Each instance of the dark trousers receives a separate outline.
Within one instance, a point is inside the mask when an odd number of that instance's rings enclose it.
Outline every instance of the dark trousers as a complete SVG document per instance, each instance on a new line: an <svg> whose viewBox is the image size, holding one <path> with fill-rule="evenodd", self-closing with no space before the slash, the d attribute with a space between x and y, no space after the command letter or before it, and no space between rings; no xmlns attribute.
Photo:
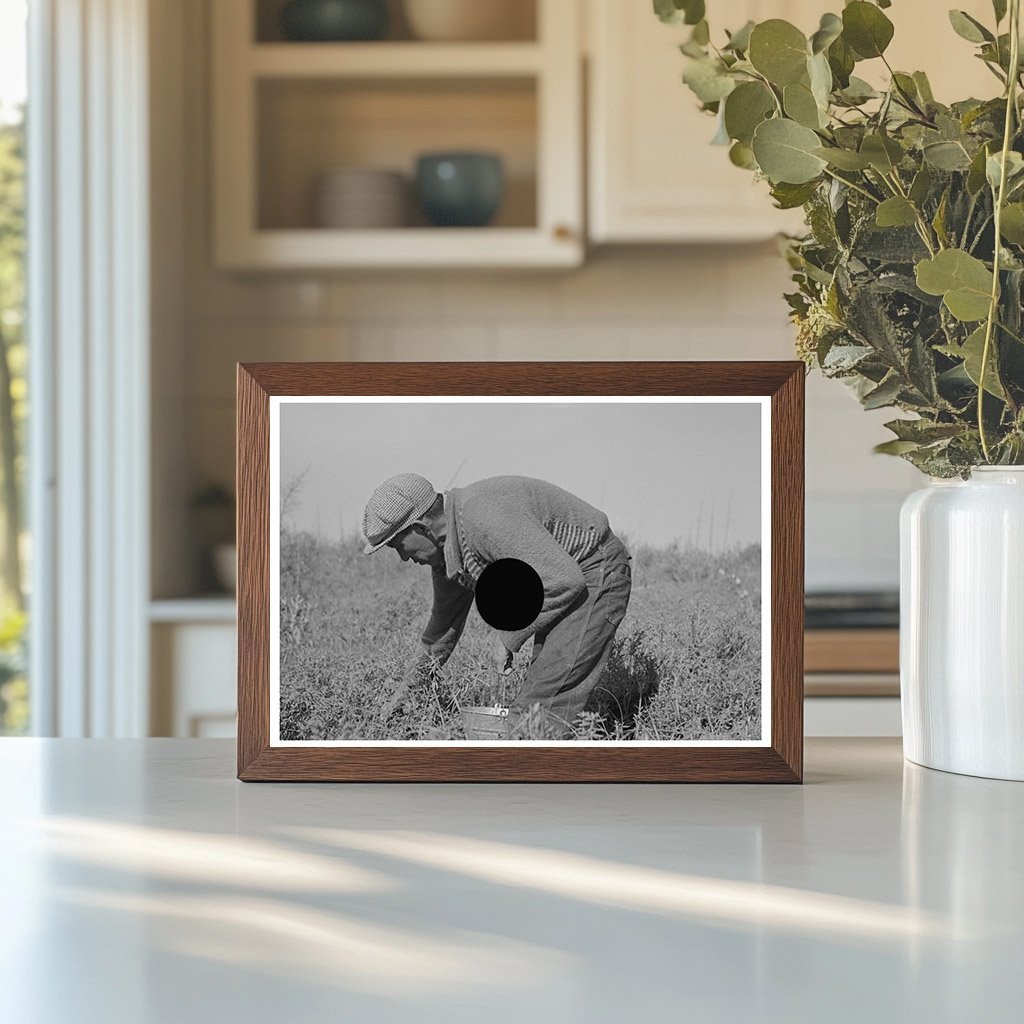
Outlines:
<svg viewBox="0 0 1024 1024"><path fill-rule="evenodd" d="M587 587L586 593L570 611L549 629L535 635L532 660L524 685L510 708L509 718L512 735L541 733L552 738L572 738L571 727L585 708L608 662L615 633L626 612L631 590L630 556L619 539L610 531L602 544L580 564ZM534 705L539 705L538 711L531 711Z"/></svg>

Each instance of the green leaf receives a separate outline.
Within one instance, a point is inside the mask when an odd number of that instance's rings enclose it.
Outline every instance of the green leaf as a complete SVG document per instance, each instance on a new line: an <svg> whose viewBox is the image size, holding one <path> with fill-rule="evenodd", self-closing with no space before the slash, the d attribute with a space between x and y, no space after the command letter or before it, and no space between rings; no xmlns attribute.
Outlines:
<svg viewBox="0 0 1024 1024"><path fill-rule="evenodd" d="M886 442L875 445L873 449L874 453L901 456L909 452L914 451L920 447L919 443L914 441L896 440L891 440Z"/></svg>
<svg viewBox="0 0 1024 1024"><path fill-rule="evenodd" d="M959 171L968 170L971 165L971 158L960 142L942 140L923 145L922 152L924 159L936 169L949 171Z"/></svg>
<svg viewBox="0 0 1024 1024"><path fill-rule="evenodd" d="M814 96L811 91L809 82L803 81L786 86L783 90L783 105L786 115L795 122L808 128L815 129L822 127L824 123L821 111Z"/></svg>
<svg viewBox="0 0 1024 1024"><path fill-rule="evenodd" d="M779 183L772 186L771 194L779 209L793 209L803 206L816 192L818 185L817 181L797 185L786 183Z"/></svg>
<svg viewBox="0 0 1024 1024"><path fill-rule="evenodd" d="M831 92L833 87L833 77L826 55L820 54L811 57L807 63L807 69L811 92L822 115L822 125L826 125Z"/></svg>
<svg viewBox="0 0 1024 1024"><path fill-rule="evenodd" d="M818 192L805 206L805 218L816 243L830 253L837 253L842 247L839 239L833 208L827 197Z"/></svg>
<svg viewBox="0 0 1024 1024"><path fill-rule="evenodd" d="M771 83L783 87L796 83L805 73L809 52L807 39L795 26L781 19L770 19L755 26L751 33L748 58L755 68Z"/></svg>
<svg viewBox="0 0 1024 1024"><path fill-rule="evenodd" d="M749 145L756 127L775 111L775 100L769 88L761 82L747 82L739 84L725 101L725 126L731 138Z"/></svg>
<svg viewBox="0 0 1024 1024"><path fill-rule="evenodd" d="M834 14L827 13L821 16L819 29L811 36L811 43L812 53L816 55L828 49L835 40L839 38L843 30L843 23L841 18Z"/></svg>
<svg viewBox="0 0 1024 1024"><path fill-rule="evenodd" d="M705 18L706 11L705 0L683 0L685 15L684 22L689 25L696 25Z"/></svg>
<svg viewBox="0 0 1024 1024"><path fill-rule="evenodd" d="M870 166L884 173L890 173L894 171L904 156L904 152L901 146L894 139L878 134L870 134L865 136L861 144L860 153L869 160Z"/></svg>
<svg viewBox="0 0 1024 1024"><path fill-rule="evenodd" d="M1007 205L1003 210L1001 217L1001 234L1004 239L1014 244L1024 246L1024 203L1015 203Z"/></svg>
<svg viewBox="0 0 1024 1024"><path fill-rule="evenodd" d="M1007 0L993 0L993 7L997 25L1006 17L1007 11Z"/></svg>
<svg viewBox="0 0 1024 1024"><path fill-rule="evenodd" d="M877 208L875 214L876 225L881 228L907 226L915 224L917 220L917 215L914 207L910 200L897 196L884 200Z"/></svg>
<svg viewBox="0 0 1024 1024"><path fill-rule="evenodd" d="M988 151L986 147L982 147L975 155L971 161L966 181L966 186L970 195L975 196L986 185L986 167L988 156Z"/></svg>
<svg viewBox="0 0 1024 1024"><path fill-rule="evenodd" d="M653 0L653 8L655 13L663 23L681 23L685 13L675 4L674 0Z"/></svg>
<svg viewBox="0 0 1024 1024"><path fill-rule="evenodd" d="M804 184L818 178L827 164L815 152L821 142L815 132L787 119L779 118L761 122L753 134L752 148L760 169L772 183Z"/></svg>
<svg viewBox="0 0 1024 1024"><path fill-rule="evenodd" d="M934 181L934 176L927 164L922 164L921 168L915 176L908 194L909 199L918 206L922 205L927 197Z"/></svg>
<svg viewBox="0 0 1024 1024"><path fill-rule="evenodd" d="M738 167L748 170L758 170L757 163L752 150L749 145L741 141L735 141L730 149L729 156L731 163Z"/></svg>
<svg viewBox="0 0 1024 1024"><path fill-rule="evenodd" d="M710 30L707 20L702 20L694 26L689 39L680 46L681 52L686 56L699 59L707 59L709 56L707 48L710 41Z"/></svg>
<svg viewBox="0 0 1024 1024"><path fill-rule="evenodd" d="M980 44L986 41L993 42L996 36L975 19L965 12L957 10L949 10L949 19L953 28L959 36L973 43Z"/></svg>
<svg viewBox="0 0 1024 1024"><path fill-rule="evenodd" d="M1006 178L1008 191L1012 191L1016 182L1024 173L1024 157L1012 150L1007 154L1006 165ZM994 192L998 189L1003 166L1003 155L1001 151L988 157L986 164L986 177Z"/></svg>
<svg viewBox="0 0 1024 1024"><path fill-rule="evenodd" d="M690 59L684 71L683 81L704 104L720 101L730 94L736 86L734 79L725 71L717 60L705 59Z"/></svg>
<svg viewBox="0 0 1024 1024"><path fill-rule="evenodd" d="M855 55L842 36L834 41L827 51L829 63L837 88L844 89L850 85L852 72L855 66Z"/></svg>
<svg viewBox="0 0 1024 1024"><path fill-rule="evenodd" d="M751 33L756 23L753 21L748 21L743 27L730 35L729 41L723 49L745 54L749 47Z"/></svg>
<svg viewBox="0 0 1024 1024"><path fill-rule="evenodd" d="M853 0L843 10L843 38L853 51L862 59L880 57L885 51L893 37L894 29L892 22L873 4L860 0Z"/></svg>
<svg viewBox="0 0 1024 1024"><path fill-rule="evenodd" d="M917 87L918 94L927 104L934 103L934 96L926 73L922 71L918 71L913 73L912 77Z"/></svg>
<svg viewBox="0 0 1024 1024"><path fill-rule="evenodd" d="M961 346L938 346L937 350L953 358L963 359L963 368L975 386L980 386L982 364L984 351L985 325L981 325L971 334ZM1006 396L997 374L995 341L990 344L989 357L985 372L985 391L1004 401Z"/></svg>
<svg viewBox="0 0 1024 1024"><path fill-rule="evenodd" d="M964 429L961 424L953 423L941 423L922 418L917 420L895 420L885 424L886 428L895 434L899 440L915 442L919 444L927 444L951 438L961 433Z"/></svg>
<svg viewBox="0 0 1024 1024"><path fill-rule="evenodd" d="M867 411L894 405L897 401L902 390L902 386L899 376L893 375L863 396L861 400L863 406Z"/></svg>
<svg viewBox="0 0 1024 1024"><path fill-rule="evenodd" d="M871 166L870 160L865 156L855 151L840 148L828 147L819 147L813 151L816 155L825 160L831 165L845 171L855 171L865 169Z"/></svg>
<svg viewBox="0 0 1024 1024"><path fill-rule="evenodd" d="M844 100L852 104L857 105L878 97L881 94L868 83L855 76L851 76L847 86L841 90L841 95Z"/></svg>
<svg viewBox="0 0 1024 1024"><path fill-rule="evenodd" d="M962 322L976 322L987 317L990 304L989 296L983 294L976 289L965 289L950 290L944 297L944 302L954 317Z"/></svg>
<svg viewBox="0 0 1024 1024"><path fill-rule="evenodd" d="M654 13L665 23L695 25L705 17L705 0L653 0Z"/></svg>
<svg viewBox="0 0 1024 1024"><path fill-rule="evenodd" d="M1009 61L1010 42L1008 33L1002 33L995 43L986 42L980 48L978 56L985 61L999 68L1008 73Z"/></svg>
<svg viewBox="0 0 1024 1024"><path fill-rule="evenodd" d="M895 72L892 77L892 83L896 90L898 97L903 104L909 106L921 106L921 99L918 94L917 85L912 76L901 72Z"/></svg>
<svg viewBox="0 0 1024 1024"><path fill-rule="evenodd" d="M946 249L930 259L923 260L917 264L915 271L918 287L927 294L941 296L953 316L964 322L972 322L986 318L989 312L992 273L982 261L959 249Z"/></svg>

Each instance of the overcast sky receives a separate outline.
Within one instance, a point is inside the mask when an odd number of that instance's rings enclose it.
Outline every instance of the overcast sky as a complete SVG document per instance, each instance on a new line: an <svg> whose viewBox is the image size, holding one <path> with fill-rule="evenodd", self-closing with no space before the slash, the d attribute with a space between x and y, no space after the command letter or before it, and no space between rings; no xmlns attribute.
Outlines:
<svg viewBox="0 0 1024 1024"><path fill-rule="evenodd" d="M439 491L500 474L519 474L547 480L575 493L607 513L614 529L636 543L698 542L715 549L760 540L760 405L752 403L670 404L604 403L375 403L318 402L309 404L282 403L280 427L281 484L308 470L285 525L332 539L359 530L365 505L374 488L387 477L401 472L421 472Z"/></svg>

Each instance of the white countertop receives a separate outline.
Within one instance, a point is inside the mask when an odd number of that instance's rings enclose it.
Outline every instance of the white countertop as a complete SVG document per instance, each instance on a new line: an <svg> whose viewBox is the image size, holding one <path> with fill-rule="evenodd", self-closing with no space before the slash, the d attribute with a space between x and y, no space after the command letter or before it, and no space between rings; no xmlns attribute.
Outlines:
<svg viewBox="0 0 1024 1024"><path fill-rule="evenodd" d="M163 1024L167 1022L529 1022L913 1022L971 1024L1021 1020L1024 1009L1024 785L948 775L902 763L898 740L809 740L805 786L244 785L236 782L231 741L0 740L0 877L4 885L0 937L0 990L5 1024Z"/></svg>

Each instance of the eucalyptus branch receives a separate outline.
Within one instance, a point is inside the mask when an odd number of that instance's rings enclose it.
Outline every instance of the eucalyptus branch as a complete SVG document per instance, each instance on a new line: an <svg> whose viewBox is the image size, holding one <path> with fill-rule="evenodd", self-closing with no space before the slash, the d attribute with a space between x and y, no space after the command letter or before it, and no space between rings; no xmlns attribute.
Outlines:
<svg viewBox="0 0 1024 1024"><path fill-rule="evenodd" d="M1010 46L1010 72L1008 76L1005 119L998 190L995 197L993 274L988 317L986 323L978 387L978 420L980 441L986 462L991 463L992 456L984 420L984 403L986 376L991 355L993 335L998 315L1001 264L1002 216L1006 195L1007 172L1013 134L1013 126L1016 116L1016 93L1018 85L1020 49L1019 28L1020 0L1010 0L1010 20L1009 24Z"/></svg>
<svg viewBox="0 0 1024 1024"><path fill-rule="evenodd" d="M864 196L877 206L882 201L860 186L836 174L826 167L823 171L827 176Z"/></svg>
<svg viewBox="0 0 1024 1024"><path fill-rule="evenodd" d="M737 59L719 47L684 47L700 65L685 80L702 104L731 78L730 124L748 146L751 169L773 183L773 192L784 206L802 205L811 231L792 248L794 294L788 295L800 356L830 378L846 379L867 407L888 403L913 419L889 424L901 445L888 448L931 476L955 477L982 463L1024 462L1024 374L1017 345L1024 346L1024 333L1015 309L1020 249L1003 235L1018 239L1024 177L1016 151L1024 154L1024 52L1020 38L1024 0L996 0L997 42L980 22L953 16L954 29L972 44L981 39L981 57L1002 84L981 99L946 105L932 100L925 80L913 71L896 72L885 52L896 31L885 13L887 0L853 5L839 35L809 39L797 26L777 17L750 26L750 43ZM849 62L844 43L857 64L868 53L890 77L886 87L865 96L833 86L825 103L816 77L822 54ZM683 6L690 12L699 0L655 0L661 19L675 23ZM824 105L824 117L817 116L803 93L787 104L787 84L799 80ZM962 153L973 156L968 193Z"/></svg>
<svg viewBox="0 0 1024 1024"><path fill-rule="evenodd" d="M940 250L943 248L937 236L932 241L932 229L915 203L911 201L898 176L898 172L894 169L890 176L882 175L883 179L889 182L899 196L908 202L914 213L917 222L916 227L918 233L932 257L936 254L936 245Z"/></svg>

